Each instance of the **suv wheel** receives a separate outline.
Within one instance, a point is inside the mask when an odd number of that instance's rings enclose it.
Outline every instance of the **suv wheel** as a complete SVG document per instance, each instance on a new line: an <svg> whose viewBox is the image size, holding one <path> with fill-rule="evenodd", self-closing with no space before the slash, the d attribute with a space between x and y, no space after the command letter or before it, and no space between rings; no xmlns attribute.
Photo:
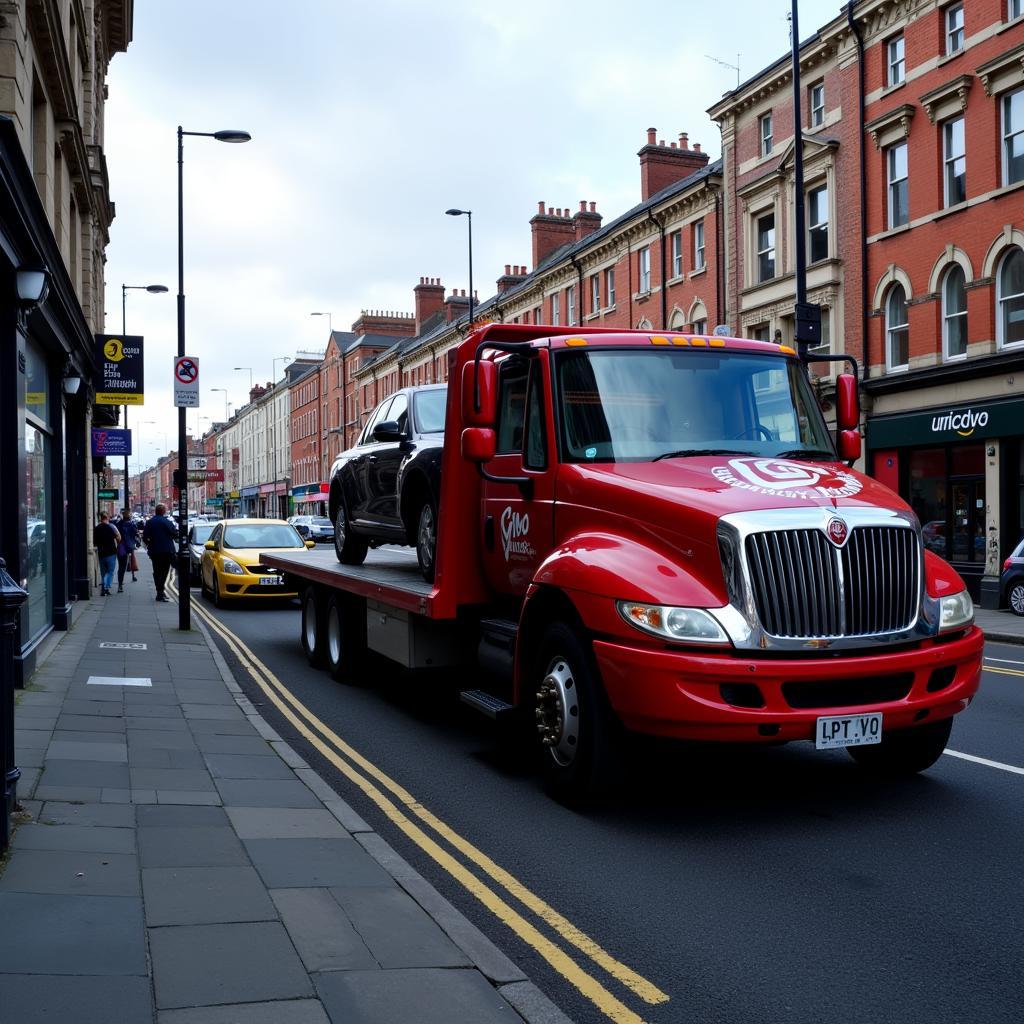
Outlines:
<svg viewBox="0 0 1024 1024"><path fill-rule="evenodd" d="M418 520L416 539L416 549L417 559L421 573L427 582L433 582L435 573L436 561L437 527L437 516L433 500L429 496L421 508Z"/></svg>
<svg viewBox="0 0 1024 1024"><path fill-rule="evenodd" d="M362 564L367 554L368 544L366 540L352 532L348 524L344 501L340 501L336 515L334 537L334 545L337 558L342 564L358 565Z"/></svg>
<svg viewBox="0 0 1024 1024"><path fill-rule="evenodd" d="M1007 593L1008 603L1011 610L1018 616L1024 616L1024 580L1018 580L1011 585Z"/></svg>

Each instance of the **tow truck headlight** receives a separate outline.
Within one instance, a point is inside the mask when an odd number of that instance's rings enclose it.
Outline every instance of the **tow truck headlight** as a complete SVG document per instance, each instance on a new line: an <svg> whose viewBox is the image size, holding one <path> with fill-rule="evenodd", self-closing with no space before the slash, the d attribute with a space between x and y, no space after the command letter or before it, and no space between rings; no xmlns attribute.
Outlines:
<svg viewBox="0 0 1024 1024"><path fill-rule="evenodd" d="M961 628L974 622L974 606L969 593L965 590L956 594L941 598L940 602L939 632L943 632Z"/></svg>
<svg viewBox="0 0 1024 1024"><path fill-rule="evenodd" d="M725 645L729 643L728 637L715 618L703 609L652 605L626 601L620 601L616 603L620 614L630 624L643 631L662 638L682 642Z"/></svg>
<svg viewBox="0 0 1024 1024"><path fill-rule="evenodd" d="M224 573L236 575L244 575L245 571L237 562L229 558L223 558L221 566Z"/></svg>

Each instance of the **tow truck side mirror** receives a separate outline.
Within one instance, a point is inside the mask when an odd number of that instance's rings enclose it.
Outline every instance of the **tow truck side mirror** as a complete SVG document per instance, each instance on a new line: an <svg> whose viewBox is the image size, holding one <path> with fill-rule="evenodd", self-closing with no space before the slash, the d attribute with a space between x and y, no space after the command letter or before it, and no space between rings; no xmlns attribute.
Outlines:
<svg viewBox="0 0 1024 1024"><path fill-rule="evenodd" d="M470 462L479 464L490 461L495 456L496 448L496 435L494 430L483 427L468 427L463 430L461 437L461 449L463 458Z"/></svg>
<svg viewBox="0 0 1024 1024"><path fill-rule="evenodd" d="M204 549L212 551L216 550L216 546L215 542L211 540L207 540L204 545Z"/></svg>
<svg viewBox="0 0 1024 1024"><path fill-rule="evenodd" d="M463 422L470 427L493 427L497 417L497 366L491 361L482 360L465 364L462 373L461 391L462 413Z"/></svg>
<svg viewBox="0 0 1024 1024"><path fill-rule="evenodd" d="M837 426L840 432L858 431L860 414L857 378L851 374L839 374L836 380Z"/></svg>
<svg viewBox="0 0 1024 1024"><path fill-rule="evenodd" d="M842 430L839 432L838 445L840 458L845 461L852 462L858 459L861 454L861 436L858 430Z"/></svg>

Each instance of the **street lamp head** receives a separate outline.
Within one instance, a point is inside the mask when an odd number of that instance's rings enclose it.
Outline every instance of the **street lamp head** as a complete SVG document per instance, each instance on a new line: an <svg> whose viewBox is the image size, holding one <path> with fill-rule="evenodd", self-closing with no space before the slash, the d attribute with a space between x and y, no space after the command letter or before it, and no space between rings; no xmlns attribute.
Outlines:
<svg viewBox="0 0 1024 1024"><path fill-rule="evenodd" d="M446 215L453 216L467 215L471 214L471 211L454 208L449 208L451 209L446 210Z"/></svg>
<svg viewBox="0 0 1024 1024"><path fill-rule="evenodd" d="M217 141L236 144L251 141L251 136L249 132L237 130L221 130L211 134Z"/></svg>
<svg viewBox="0 0 1024 1024"><path fill-rule="evenodd" d="M167 286L156 284L145 286L145 290L150 293L167 293L169 289Z"/></svg>

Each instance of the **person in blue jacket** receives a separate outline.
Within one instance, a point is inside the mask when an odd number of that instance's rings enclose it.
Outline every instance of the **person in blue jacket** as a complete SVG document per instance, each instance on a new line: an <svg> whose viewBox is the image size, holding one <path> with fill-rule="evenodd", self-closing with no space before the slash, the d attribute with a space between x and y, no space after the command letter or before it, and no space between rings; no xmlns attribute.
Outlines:
<svg viewBox="0 0 1024 1024"><path fill-rule="evenodd" d="M145 525L142 536L153 566L154 581L157 593L156 600L166 602L165 587L167 577L177 551L177 528L174 522L166 516L166 506L161 503L156 505L154 514Z"/></svg>

